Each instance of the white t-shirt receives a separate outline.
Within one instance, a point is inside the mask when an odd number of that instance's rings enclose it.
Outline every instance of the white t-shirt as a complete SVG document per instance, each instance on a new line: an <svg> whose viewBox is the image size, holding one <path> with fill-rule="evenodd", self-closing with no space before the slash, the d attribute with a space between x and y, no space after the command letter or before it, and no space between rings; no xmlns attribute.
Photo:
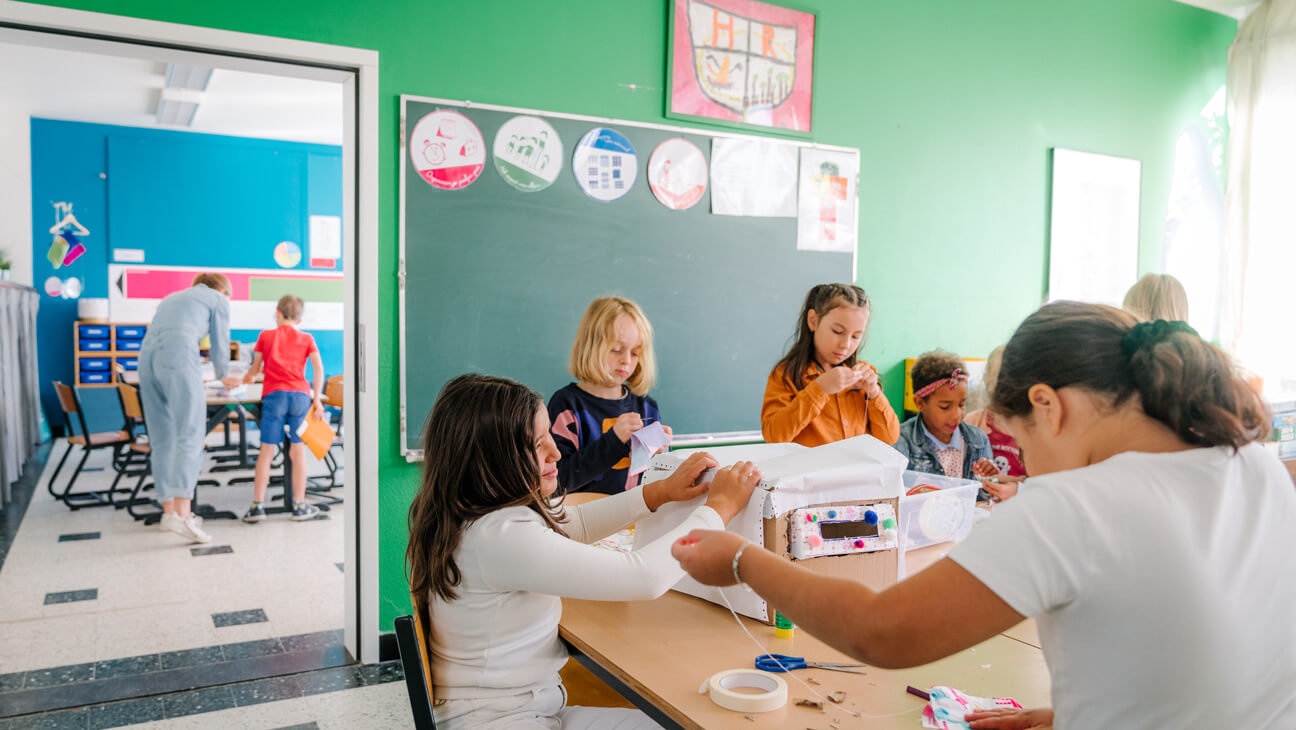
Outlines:
<svg viewBox="0 0 1296 730"><path fill-rule="evenodd" d="M466 529L455 558L462 575L455 601L430 600L430 644L435 696L439 699L481 698L506 695L558 685L558 672L569 656L557 633L562 607L560 597L610 601L647 600L661 596L683 577L684 571L670 554L671 543L695 529L724 530L724 522L711 507L697 507L675 530L627 554L586 544L606 537L649 514L641 487L565 510L567 538L551 530L537 513L526 507L503 508L476 520Z"/></svg>
<svg viewBox="0 0 1296 730"><path fill-rule="evenodd" d="M1280 462L1256 443L1234 452L1223 447L1162 454L1126 452L1085 468L1030 478L1031 487L1002 505L949 555L1017 611L1037 618L1044 656L1050 669L1056 728L1296 728L1296 524L1296 487Z"/></svg>

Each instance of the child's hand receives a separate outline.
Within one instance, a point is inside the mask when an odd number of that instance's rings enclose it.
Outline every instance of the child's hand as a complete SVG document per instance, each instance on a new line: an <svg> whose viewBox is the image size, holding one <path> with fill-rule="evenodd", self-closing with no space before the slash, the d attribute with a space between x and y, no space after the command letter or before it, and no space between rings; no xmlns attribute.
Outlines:
<svg viewBox="0 0 1296 730"><path fill-rule="evenodd" d="M882 397L882 393L877 372L872 366L864 363L858 363L853 367L860 379L856 387L864 392L869 399L877 399Z"/></svg>
<svg viewBox="0 0 1296 730"><path fill-rule="evenodd" d="M243 380L238 376L232 375L228 375L221 380L221 383L228 388L236 388Z"/></svg>
<svg viewBox="0 0 1296 730"><path fill-rule="evenodd" d="M645 485L645 501L653 512L662 504L674 501L688 501L706 492L710 486L710 482L697 484L698 479L706 470L718 467L718 462L707 452L694 452L668 477Z"/></svg>
<svg viewBox="0 0 1296 730"><path fill-rule="evenodd" d="M746 539L735 533L724 531L712 531L695 530L672 544L671 553L691 577L706 585L723 586L733 585L733 558ZM758 548L748 547L749 552Z"/></svg>
<svg viewBox="0 0 1296 730"><path fill-rule="evenodd" d="M719 470L712 482L706 505L713 508L726 523L747 506L755 486L763 476L754 463L746 461L740 461L727 468Z"/></svg>
<svg viewBox="0 0 1296 730"><path fill-rule="evenodd" d="M618 416L612 428L613 432L622 443L626 443L633 433L643 428L644 424L641 415L635 412L628 412Z"/></svg>
<svg viewBox="0 0 1296 730"><path fill-rule="evenodd" d="M988 459L983 457L973 464L973 471L976 476L984 478L994 477L998 477L1000 473L998 469L993 462Z"/></svg>
<svg viewBox="0 0 1296 730"><path fill-rule="evenodd" d="M830 369L819 377L817 381L824 392L831 395L853 387L859 382L861 376L854 370L844 366L838 366Z"/></svg>
<svg viewBox="0 0 1296 730"><path fill-rule="evenodd" d="M673 430L668 426L662 423L662 430L666 435L669 441L673 436ZM663 453L669 450L669 442L668 444L660 448L656 453Z"/></svg>
<svg viewBox="0 0 1296 730"><path fill-rule="evenodd" d="M1014 496L1018 490L1018 481L1005 481L1001 480L997 482L987 481L982 481L982 486L991 497L1002 502Z"/></svg>
<svg viewBox="0 0 1296 730"><path fill-rule="evenodd" d="M988 710L977 710L966 714L964 718L972 728L982 728L1004 730L1029 730L1033 728L1046 728L1053 724L1054 713L1051 708L1029 709L1015 709L999 708Z"/></svg>
<svg viewBox="0 0 1296 730"><path fill-rule="evenodd" d="M315 417L319 420L327 420L327 416L320 398L317 395L313 400L312 406Z"/></svg>

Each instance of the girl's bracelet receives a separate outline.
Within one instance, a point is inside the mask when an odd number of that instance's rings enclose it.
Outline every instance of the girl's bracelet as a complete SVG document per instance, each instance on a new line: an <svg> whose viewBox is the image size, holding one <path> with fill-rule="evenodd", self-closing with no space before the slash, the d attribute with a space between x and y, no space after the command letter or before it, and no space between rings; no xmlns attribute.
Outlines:
<svg viewBox="0 0 1296 730"><path fill-rule="evenodd" d="M754 543L749 540L745 540L743 544L739 548L734 555L732 562L732 573L736 584L744 585L739 573L739 562L742 555L745 550Z"/></svg>

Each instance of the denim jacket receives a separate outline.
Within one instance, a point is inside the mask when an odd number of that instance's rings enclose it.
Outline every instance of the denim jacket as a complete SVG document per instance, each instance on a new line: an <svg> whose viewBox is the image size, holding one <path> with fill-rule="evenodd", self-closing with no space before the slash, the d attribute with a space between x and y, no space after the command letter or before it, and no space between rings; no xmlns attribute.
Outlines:
<svg viewBox="0 0 1296 730"><path fill-rule="evenodd" d="M900 427L900 437L893 447L909 459L908 469L919 472L941 475L946 475L935 448L924 433L921 413L903 422ZM964 444L963 465L961 478L972 480L976 479L972 466L980 458L994 459L988 437L981 429L966 423L960 423L959 428ZM988 500L990 495L981 488L978 492L978 500Z"/></svg>

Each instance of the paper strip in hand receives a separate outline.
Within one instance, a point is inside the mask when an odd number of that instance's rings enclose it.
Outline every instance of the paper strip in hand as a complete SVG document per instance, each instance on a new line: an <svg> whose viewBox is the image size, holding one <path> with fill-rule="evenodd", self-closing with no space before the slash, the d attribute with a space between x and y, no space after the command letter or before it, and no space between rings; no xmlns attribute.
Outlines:
<svg viewBox="0 0 1296 730"><path fill-rule="evenodd" d="M631 463L628 471L631 476L639 474L647 469L653 457L663 448L669 445L671 439L665 432L660 422L654 422L631 435L630 452Z"/></svg>

